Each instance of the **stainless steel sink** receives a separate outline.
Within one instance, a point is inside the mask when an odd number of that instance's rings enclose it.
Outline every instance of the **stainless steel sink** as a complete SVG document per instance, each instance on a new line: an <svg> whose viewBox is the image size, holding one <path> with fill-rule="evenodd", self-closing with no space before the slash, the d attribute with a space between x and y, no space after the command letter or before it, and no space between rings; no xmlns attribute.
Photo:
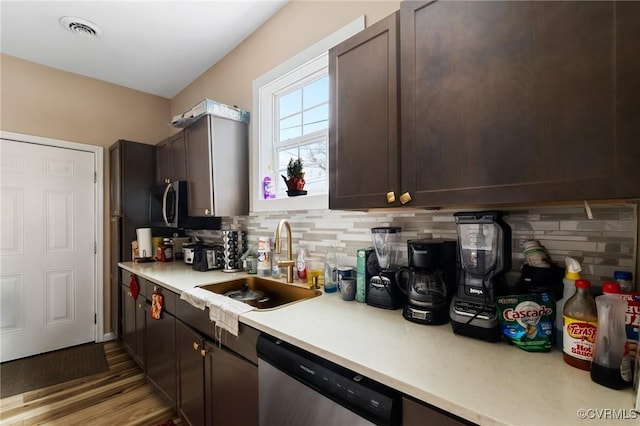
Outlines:
<svg viewBox="0 0 640 426"><path fill-rule="evenodd" d="M229 292L242 290L245 284L247 285L249 290L255 290L263 292L270 300L260 303L256 310L271 310L279 308L289 304L319 296L323 293L319 290L311 289L296 286L277 281L254 276L213 284L206 284L199 287L218 294L224 295Z"/></svg>

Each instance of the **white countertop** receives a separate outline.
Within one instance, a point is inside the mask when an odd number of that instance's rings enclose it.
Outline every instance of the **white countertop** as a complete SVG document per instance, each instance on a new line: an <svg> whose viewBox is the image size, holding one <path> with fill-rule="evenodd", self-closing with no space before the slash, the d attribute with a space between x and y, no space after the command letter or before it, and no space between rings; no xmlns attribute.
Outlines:
<svg viewBox="0 0 640 426"><path fill-rule="evenodd" d="M571 367L564 363L561 352L554 349L549 353L529 353L504 343L490 343L453 334L450 325L429 326L412 323L403 318L400 310L390 311L355 302L342 301L338 293L324 295L269 311L252 311L242 315L241 322L321 356L432 405L479 424L539 425L600 424L640 423L640 416L630 411L636 400L632 390L617 391L606 388L592 382L588 372ZM180 262L141 264L126 262L119 266L178 292L199 285L226 281L247 275L243 273L197 272ZM582 420L577 412L586 410L588 420ZM628 420L604 420L623 416Z"/></svg>

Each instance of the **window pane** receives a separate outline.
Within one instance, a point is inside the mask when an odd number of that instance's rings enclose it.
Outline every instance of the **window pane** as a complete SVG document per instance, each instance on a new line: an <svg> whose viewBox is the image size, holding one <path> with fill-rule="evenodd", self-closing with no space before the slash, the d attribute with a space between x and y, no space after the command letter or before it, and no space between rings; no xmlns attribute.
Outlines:
<svg viewBox="0 0 640 426"><path fill-rule="evenodd" d="M302 107L302 89L298 89L285 95L279 97L278 101L279 103L279 117L285 117L295 113L301 111Z"/></svg>
<svg viewBox="0 0 640 426"><path fill-rule="evenodd" d="M327 150L325 141L323 140L300 146L300 157L302 158L305 170L309 167L313 166L326 167Z"/></svg>
<svg viewBox="0 0 640 426"><path fill-rule="evenodd" d="M279 141L283 141L292 138L301 136L302 132L301 124L302 114L297 114L287 118L280 120L279 131Z"/></svg>
<svg viewBox="0 0 640 426"><path fill-rule="evenodd" d="M315 131L328 128L328 112L329 114L328 104L324 104L304 112L304 125L303 134L307 134Z"/></svg>
<svg viewBox="0 0 640 426"><path fill-rule="evenodd" d="M329 91L328 82L328 75L316 81L311 83L304 87L304 92L303 96L304 100L304 105L302 106L306 109L322 103L328 102L328 95Z"/></svg>

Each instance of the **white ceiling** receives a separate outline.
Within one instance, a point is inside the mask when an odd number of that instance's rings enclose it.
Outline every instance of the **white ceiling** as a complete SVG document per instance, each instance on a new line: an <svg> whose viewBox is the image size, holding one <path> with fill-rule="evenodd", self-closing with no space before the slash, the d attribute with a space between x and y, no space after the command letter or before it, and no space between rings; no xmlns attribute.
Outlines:
<svg viewBox="0 0 640 426"><path fill-rule="evenodd" d="M288 0L131 1L32 1L26 0L14 1L0 0L1 27L0 52L55 68L79 74L167 98L171 98L232 50L281 8ZM79 17L98 25L102 31L101 36L92 38L75 34L63 28L59 21L62 16Z"/></svg>

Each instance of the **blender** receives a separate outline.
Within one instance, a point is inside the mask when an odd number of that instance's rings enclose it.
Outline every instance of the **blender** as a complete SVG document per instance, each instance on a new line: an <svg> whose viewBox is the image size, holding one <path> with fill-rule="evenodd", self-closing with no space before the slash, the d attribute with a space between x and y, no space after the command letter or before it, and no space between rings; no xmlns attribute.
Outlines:
<svg viewBox="0 0 640 426"><path fill-rule="evenodd" d="M400 268L396 275L396 280L400 289L407 297L407 302L403 309L403 318L416 323L431 325L443 324L449 321L449 307L455 287L456 261L456 240L421 239L421 240L411 240L407 241L408 257L408 268Z"/></svg>
<svg viewBox="0 0 640 426"><path fill-rule="evenodd" d="M397 270L396 263L400 237L401 227L377 227L371 229L373 245L380 269L378 274L371 277L367 285L367 289L366 304L385 309L398 309L404 305L404 296L397 286L396 279L396 274Z"/></svg>
<svg viewBox="0 0 640 426"><path fill-rule="evenodd" d="M457 230L461 272L457 292L452 301L449 313L454 333L493 342L499 341L501 337L495 302L497 297L505 294L507 287L505 275L511 268L511 228L502 219L503 213L499 211L486 211L482 212L462 212L454 214Z"/></svg>

